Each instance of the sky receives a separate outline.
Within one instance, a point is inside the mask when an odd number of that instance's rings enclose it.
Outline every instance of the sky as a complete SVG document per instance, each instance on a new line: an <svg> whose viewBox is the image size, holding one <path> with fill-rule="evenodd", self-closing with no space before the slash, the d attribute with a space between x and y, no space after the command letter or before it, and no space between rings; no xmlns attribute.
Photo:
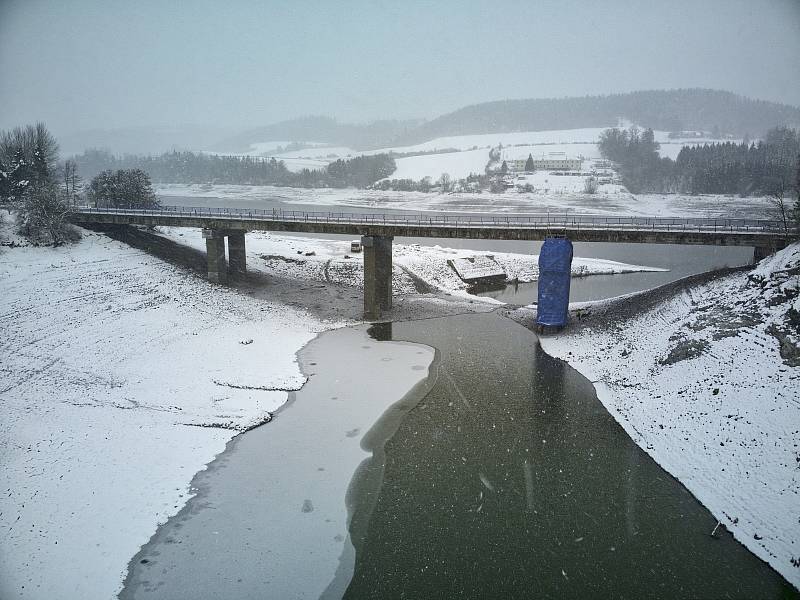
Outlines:
<svg viewBox="0 0 800 600"><path fill-rule="evenodd" d="M644 89L699 87L724 89L752 97L800 105L800 0L552 1L469 1L288 1L53 0L0 0L0 129L42 120L55 132L189 124L244 129L305 115L329 115L346 122L366 122L381 118L431 118L469 104L498 99L589 95Z"/></svg>

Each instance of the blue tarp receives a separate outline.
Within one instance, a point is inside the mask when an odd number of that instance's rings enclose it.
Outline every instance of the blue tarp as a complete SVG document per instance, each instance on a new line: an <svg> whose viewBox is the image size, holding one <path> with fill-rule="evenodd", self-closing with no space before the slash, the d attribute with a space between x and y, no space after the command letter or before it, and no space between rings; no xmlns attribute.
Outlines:
<svg viewBox="0 0 800 600"><path fill-rule="evenodd" d="M573 247L570 240L561 238L547 238L541 249L538 262L539 266L537 319L537 325L551 327L564 327L567 323L570 286L571 265L573 254Z"/></svg>

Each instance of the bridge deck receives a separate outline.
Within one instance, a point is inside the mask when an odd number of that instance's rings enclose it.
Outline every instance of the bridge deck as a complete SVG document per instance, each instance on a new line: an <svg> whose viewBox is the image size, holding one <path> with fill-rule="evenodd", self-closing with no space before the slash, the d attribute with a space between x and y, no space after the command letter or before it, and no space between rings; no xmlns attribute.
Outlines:
<svg viewBox="0 0 800 600"><path fill-rule="evenodd" d="M94 208L82 207L71 216L74 223L158 225L250 231L254 230L380 236L517 240L541 240L550 235L563 235L574 241L716 245L765 247L774 249L786 246L791 238L781 222L773 220L651 217L615 217L584 215L533 214L529 215L471 215L356 213L217 208L165 206L155 210Z"/></svg>

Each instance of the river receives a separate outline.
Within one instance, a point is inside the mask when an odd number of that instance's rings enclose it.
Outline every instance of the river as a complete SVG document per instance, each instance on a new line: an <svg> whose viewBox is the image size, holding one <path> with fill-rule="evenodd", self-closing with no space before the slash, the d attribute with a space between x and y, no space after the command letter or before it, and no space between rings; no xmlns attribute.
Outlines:
<svg viewBox="0 0 800 600"><path fill-rule="evenodd" d="M591 383L565 363L543 353L534 334L498 311L365 326L323 333L299 353L299 362L310 380L270 422L240 436L192 482L196 493L183 510L163 525L132 561L122 598L537 598L794 598L797 592L768 566L735 540L716 519L678 482L641 450L602 406ZM573 300L598 298L638 290L711 268L747 262L746 250L595 245L576 245L576 254L672 268L668 274L610 276L599 285L573 280ZM529 242L488 242L495 251L536 251ZM447 240L450 245L482 249L480 241Z"/></svg>
<svg viewBox="0 0 800 600"><path fill-rule="evenodd" d="M368 339L365 326L322 334L301 352L301 364L312 379L270 423L242 435L192 483L199 492L178 515L167 522L133 561L123 598L412 598L563 597L776 598L791 595L791 588L768 566L733 539L723 527L711 536L717 520L676 480L666 473L626 435L597 399L592 384L565 363L543 354L533 333L498 312L375 325ZM431 360L430 347L437 350L424 379L398 403L390 395L401 380ZM342 444L350 446L349 459L342 460Z"/></svg>

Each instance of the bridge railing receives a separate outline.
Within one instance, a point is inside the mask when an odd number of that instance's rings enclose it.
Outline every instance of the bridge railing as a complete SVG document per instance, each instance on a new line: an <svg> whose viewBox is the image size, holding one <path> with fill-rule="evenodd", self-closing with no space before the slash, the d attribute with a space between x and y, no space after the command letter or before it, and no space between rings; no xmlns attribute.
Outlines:
<svg viewBox="0 0 800 600"><path fill-rule="evenodd" d="M80 207L77 211L84 214L108 214L140 216L189 217L238 220L242 219L273 222L298 223L335 223L357 225L371 225L464 228L521 228L557 230L615 230L681 232L786 233L783 223L777 220L739 218L735 219L619 216L544 213L540 214L490 215L453 215L433 213L364 213L284 210L276 208L266 209L176 206L163 206L151 209L108 208Z"/></svg>

